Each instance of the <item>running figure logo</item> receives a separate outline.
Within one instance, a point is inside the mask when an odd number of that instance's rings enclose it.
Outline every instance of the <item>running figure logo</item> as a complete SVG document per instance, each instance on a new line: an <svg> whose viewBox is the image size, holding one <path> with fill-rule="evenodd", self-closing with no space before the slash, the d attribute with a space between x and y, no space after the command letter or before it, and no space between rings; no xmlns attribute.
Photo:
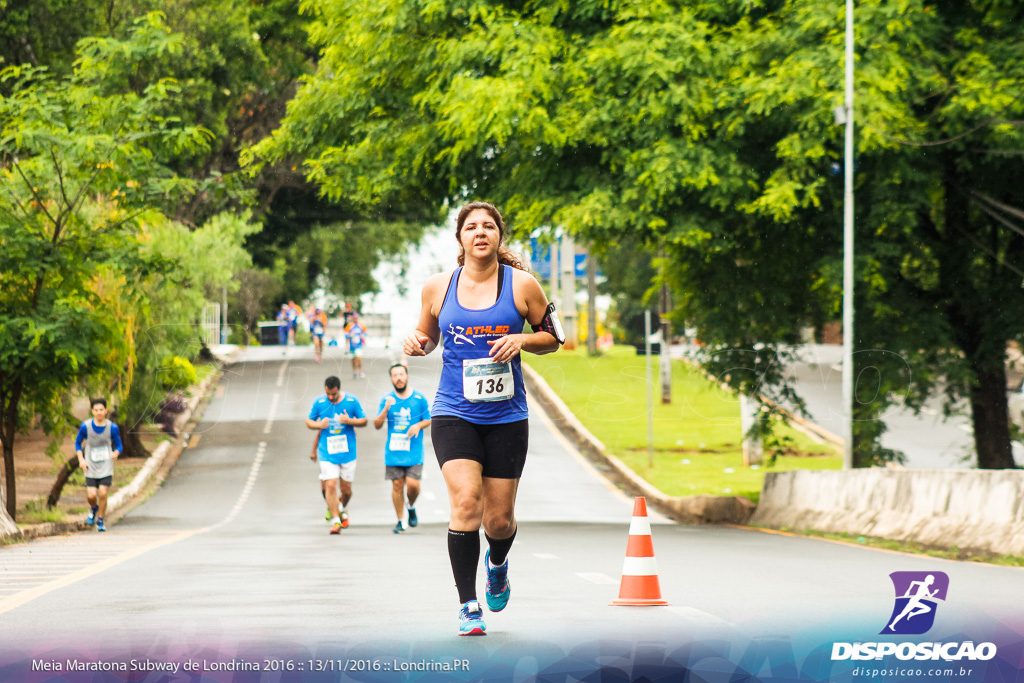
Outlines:
<svg viewBox="0 0 1024 683"><path fill-rule="evenodd" d="M927 632L933 625L936 613L937 601L945 601L949 584L949 578L945 573L937 571L922 572L918 571L906 571L889 574L894 586L896 598L893 611L885 628L879 633L886 634L919 635Z"/></svg>
<svg viewBox="0 0 1024 683"><path fill-rule="evenodd" d="M455 326L450 323L449 326L449 332L453 337L456 344L467 343L471 345L475 345L473 341L462 333L466 329L462 326Z"/></svg>

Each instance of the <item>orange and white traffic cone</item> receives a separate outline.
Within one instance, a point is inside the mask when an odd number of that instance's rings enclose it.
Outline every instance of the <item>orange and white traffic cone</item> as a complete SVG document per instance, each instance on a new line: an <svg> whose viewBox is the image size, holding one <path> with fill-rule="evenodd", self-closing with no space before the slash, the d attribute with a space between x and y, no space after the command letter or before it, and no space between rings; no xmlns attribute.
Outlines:
<svg viewBox="0 0 1024 683"><path fill-rule="evenodd" d="M654 554L649 520L647 516L645 497L636 497L627 546L620 587L619 597L610 604L616 606L653 606L668 605L668 602L662 599Z"/></svg>

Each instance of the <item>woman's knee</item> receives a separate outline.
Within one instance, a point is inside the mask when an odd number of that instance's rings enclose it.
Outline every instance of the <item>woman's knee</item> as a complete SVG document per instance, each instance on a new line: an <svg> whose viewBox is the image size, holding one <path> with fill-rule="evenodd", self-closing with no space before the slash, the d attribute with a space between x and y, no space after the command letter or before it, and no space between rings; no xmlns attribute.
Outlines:
<svg viewBox="0 0 1024 683"><path fill-rule="evenodd" d="M460 495L453 497L451 502L452 506L452 516L462 520L472 520L479 521L483 512L482 501L478 496L470 495Z"/></svg>
<svg viewBox="0 0 1024 683"><path fill-rule="evenodd" d="M483 525L486 533L493 538L507 538L514 530L516 526L513 509L495 510L486 510L483 520Z"/></svg>

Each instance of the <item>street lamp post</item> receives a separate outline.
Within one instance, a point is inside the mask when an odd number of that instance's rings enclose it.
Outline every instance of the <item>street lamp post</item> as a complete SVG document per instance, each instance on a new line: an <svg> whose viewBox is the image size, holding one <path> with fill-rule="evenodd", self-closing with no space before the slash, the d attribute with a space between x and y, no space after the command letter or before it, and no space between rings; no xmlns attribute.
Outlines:
<svg viewBox="0 0 1024 683"><path fill-rule="evenodd" d="M853 0L846 0L845 63L845 101L844 106L845 134L844 193L844 247L843 292L843 352L842 375L843 393L846 415L843 427L844 431L843 469L853 468L854 370L853 364L854 342L854 212L854 115L853 111L854 93L853 87L854 65Z"/></svg>

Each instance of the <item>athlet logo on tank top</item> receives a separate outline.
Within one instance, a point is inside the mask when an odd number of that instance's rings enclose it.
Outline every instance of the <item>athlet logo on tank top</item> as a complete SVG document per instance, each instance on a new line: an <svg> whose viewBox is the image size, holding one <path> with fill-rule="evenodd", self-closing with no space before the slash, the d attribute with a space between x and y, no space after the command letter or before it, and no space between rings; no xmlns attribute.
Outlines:
<svg viewBox="0 0 1024 683"><path fill-rule="evenodd" d="M484 326L470 327L458 326L450 323L448 333L452 336L454 343L458 345L465 344L476 345L471 337L499 337L507 335L510 329L510 326Z"/></svg>

